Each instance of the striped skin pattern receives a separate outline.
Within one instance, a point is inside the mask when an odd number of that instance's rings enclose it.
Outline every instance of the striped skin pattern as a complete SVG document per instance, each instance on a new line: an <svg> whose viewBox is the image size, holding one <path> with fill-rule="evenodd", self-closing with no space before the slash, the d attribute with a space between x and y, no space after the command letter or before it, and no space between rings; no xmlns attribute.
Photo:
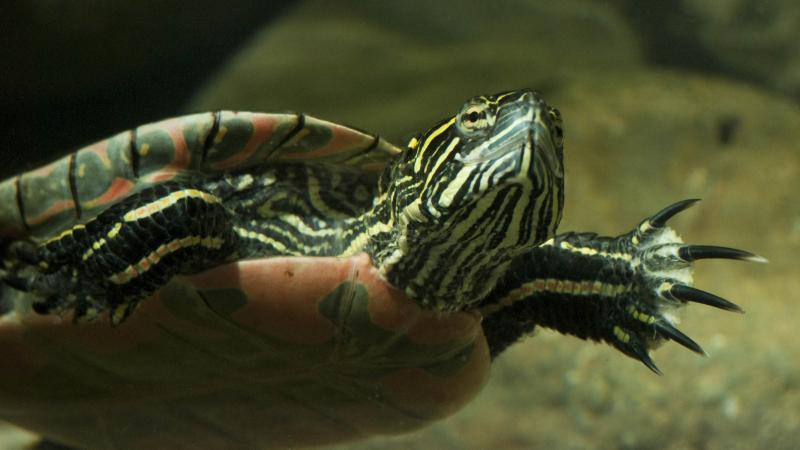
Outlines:
<svg viewBox="0 0 800 450"><path fill-rule="evenodd" d="M443 311L466 309L490 294L497 281L509 268L513 257L534 247L553 235L560 220L563 206L563 157L560 116L537 95L529 91L515 91L494 96L480 96L468 101L456 116L437 125L414 141L413 148L402 156L389 170L391 182L380 196L390 208L381 212L367 249L389 281L426 306ZM383 245L384 240L394 241L395 245Z"/></svg>
<svg viewBox="0 0 800 450"><path fill-rule="evenodd" d="M154 186L119 203L88 222L71 228L36 247L28 241L17 241L14 250L22 258L38 268L38 273L21 273L18 282L45 298L44 302L34 304L34 309L43 313L74 308L76 317L92 319L100 312L109 309L112 323L119 323L129 316L143 296L153 292L170 280L175 273L191 273L215 265L233 253L233 232L230 226L230 214L216 197L203 191L188 189L171 181ZM176 217L203 217L203 220L174 220ZM65 290L73 294L63 296Z"/></svg>
<svg viewBox="0 0 800 450"><path fill-rule="evenodd" d="M273 168L248 183L247 178L226 182L246 191L241 202L225 201L244 224L236 227L239 236L252 242L244 246L249 255L336 255L347 256L366 250L385 277L425 307L443 311L464 310L487 296L516 255L554 235L563 208L563 176L561 146L553 143L560 128L557 112L528 90L469 100L456 117L446 120L422 135L417 144L389 166L377 191L347 168L320 167L314 164ZM494 130L470 129L469 116L477 105L484 105L479 114L493 119ZM278 186L305 186L305 190L294 196ZM264 220L265 216L285 214L280 220ZM259 211L253 214L252 205L258 205ZM218 186L207 187L216 193Z"/></svg>
<svg viewBox="0 0 800 450"><path fill-rule="evenodd" d="M690 262L700 258L759 259L750 253L717 247L684 245L664 221L691 203L680 202L649 218L631 232L615 238L569 233L555 236L564 205L563 133L560 114L533 91L523 90L472 98L454 115L413 138L403 153L376 137L305 116L221 113L166 121L117 137L69 156L57 163L0 183L0 197L16 200L10 211L0 211L0 235L50 236L40 243L23 239L7 244L2 278L11 286L43 297L35 308L41 312L75 309L80 319L110 308L112 324L120 324L141 300L177 274L192 273L233 260L270 256L352 256L366 251L383 277L426 309L444 312L478 309L485 318L484 329L493 356L540 324L578 337L603 340L657 371L647 352L668 338L700 353L700 346L676 329L670 311L690 300L732 310L739 307L691 287ZM85 202L81 194L85 174L83 154L130 155L108 171L105 193ZM82 218L97 205L119 203L67 231L49 232L53 226ZM43 193L48 200L28 200L32 192ZM54 185L36 190L35 183L46 183L49 176ZM109 187L118 184L128 185L127 191Z"/></svg>
<svg viewBox="0 0 800 450"><path fill-rule="evenodd" d="M539 244L555 232L563 204L563 175L561 147L556 145L557 113L530 90L471 99L456 116L436 126L421 137L418 145L390 163L376 193L363 171L346 164L333 167L315 162L272 164L259 170L207 179L201 176L186 181L186 186L196 186L211 196L195 198L201 203L218 198L231 213L226 225L234 234L225 241L229 254L212 254L218 263L242 257L292 255L349 256L366 250L386 279L426 307L442 311L464 310L488 295L517 253ZM187 233L181 202L162 201L149 208L179 225L179 230L139 241L143 254L122 254L107 243L115 239L87 232L94 241L81 240L84 255L99 249L91 260L102 261L109 251L124 261L113 267L95 289L74 288L92 274L75 268L80 261L60 261L61 272L71 271L67 290L83 297L86 291L103 291L110 285L123 286L127 301L109 300L112 309L133 304L155 290L143 275L157 267L170 276L188 269L154 262L165 240L218 238ZM82 234L82 224L49 240L33 260L60 262L45 250L54 246L72 249L75 245L60 244ZM131 196L117 209L100 214L99 221L112 223L122 211L127 216L147 207L138 205L141 200ZM49 277L28 276L31 291L64 291ZM91 300L80 298L70 303L91 303L77 312L97 309L93 295ZM120 323L133 309L129 307L112 315L113 323ZM200 260L192 269L207 264L209 258ZM153 187L141 192L157 196ZM60 303L49 299L48 305Z"/></svg>
<svg viewBox="0 0 800 450"><path fill-rule="evenodd" d="M740 307L720 297L692 287L692 262L700 259L719 258L757 262L767 262L764 258L748 252L725 247L688 245L665 223L669 218L693 205L698 200L685 200L671 205L643 221L631 231L616 237L604 237L591 233L565 233L557 235L515 261L512 268L498 284L492 295L483 301L479 308L485 318L483 325L487 334L495 336L496 345L489 347L495 356L539 325L581 338L607 342L625 354L640 361L657 374L662 373L650 357L649 351L667 340L672 340L698 354L706 355L701 346L677 329L676 310L691 301L733 312L743 312Z"/></svg>

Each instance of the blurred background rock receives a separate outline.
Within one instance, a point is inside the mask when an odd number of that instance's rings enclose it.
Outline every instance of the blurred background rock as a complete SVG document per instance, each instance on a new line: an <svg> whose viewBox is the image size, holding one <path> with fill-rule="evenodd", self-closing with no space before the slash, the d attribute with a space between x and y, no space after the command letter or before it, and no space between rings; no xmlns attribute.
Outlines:
<svg viewBox="0 0 800 450"><path fill-rule="evenodd" d="M734 246L761 253L772 261L767 266L724 262L699 263L696 284L741 304L748 313L743 317L694 306L687 309L682 329L703 344L711 357L701 359L672 344L653 355L666 375L660 378L610 348L543 331L507 352L495 364L491 381L479 398L457 415L418 433L339 448L367 449L598 448L758 448L791 449L800 439L800 341L795 325L800 288L796 259L800 246L800 3L776 0L675 1L591 0L477 2L434 1L246 2L140 2L110 6L97 0L6 2L0 7L2 69L0 123L2 173L8 175L126 128L172 115L208 109L297 110L374 131L396 142L453 111L470 95L524 86L537 87L565 116L568 200L562 228L619 234L671 201L700 196L705 201L674 221L685 240Z"/></svg>

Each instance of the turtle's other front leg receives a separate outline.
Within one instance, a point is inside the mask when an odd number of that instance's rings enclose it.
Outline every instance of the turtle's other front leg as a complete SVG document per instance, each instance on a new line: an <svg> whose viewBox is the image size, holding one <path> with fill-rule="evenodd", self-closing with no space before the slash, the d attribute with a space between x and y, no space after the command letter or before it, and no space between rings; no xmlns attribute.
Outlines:
<svg viewBox="0 0 800 450"><path fill-rule="evenodd" d="M688 302L700 303L730 311L743 312L738 306L713 294L692 287L691 263L699 259L720 258L766 262L763 258L748 252L724 247L685 244L665 222L672 216L694 204L697 200L687 200L673 204L645 220L632 231L617 237L600 237L592 233L569 233L561 234L516 260L511 271L481 306L485 318L483 323L493 357L538 325L582 338L607 342L624 353L639 360L656 373L661 373L650 357L649 351L665 340L672 340L699 354L706 354L697 343L676 328L673 311Z"/></svg>
<svg viewBox="0 0 800 450"><path fill-rule="evenodd" d="M9 244L0 278L14 288L35 294L41 299L32 306L39 313L63 312L74 308L76 320L91 319L104 310L109 310L112 324L117 325L130 315L140 300L151 294L177 274L195 272L220 264L230 258L236 247L236 239L231 222L231 215L216 196L202 190L171 182L151 187L109 208L87 223L78 225L38 245L26 240Z"/></svg>

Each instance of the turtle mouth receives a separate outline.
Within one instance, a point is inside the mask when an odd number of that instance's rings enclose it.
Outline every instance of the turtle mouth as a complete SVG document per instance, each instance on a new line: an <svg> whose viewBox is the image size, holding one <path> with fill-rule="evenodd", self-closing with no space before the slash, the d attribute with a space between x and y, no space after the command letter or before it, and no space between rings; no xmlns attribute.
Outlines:
<svg viewBox="0 0 800 450"><path fill-rule="evenodd" d="M547 170L553 177L561 179L564 175L563 161L559 154L549 127L539 121L535 121L532 126L529 136L529 141L534 151L534 158L547 169Z"/></svg>

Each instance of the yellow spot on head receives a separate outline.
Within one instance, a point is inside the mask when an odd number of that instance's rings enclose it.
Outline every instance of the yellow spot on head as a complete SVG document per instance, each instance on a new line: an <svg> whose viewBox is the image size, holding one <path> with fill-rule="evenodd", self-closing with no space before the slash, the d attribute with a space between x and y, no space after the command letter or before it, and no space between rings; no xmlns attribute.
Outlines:
<svg viewBox="0 0 800 450"><path fill-rule="evenodd" d="M150 144L146 143L139 148L139 154L142 156L146 156L149 152L151 147Z"/></svg>

